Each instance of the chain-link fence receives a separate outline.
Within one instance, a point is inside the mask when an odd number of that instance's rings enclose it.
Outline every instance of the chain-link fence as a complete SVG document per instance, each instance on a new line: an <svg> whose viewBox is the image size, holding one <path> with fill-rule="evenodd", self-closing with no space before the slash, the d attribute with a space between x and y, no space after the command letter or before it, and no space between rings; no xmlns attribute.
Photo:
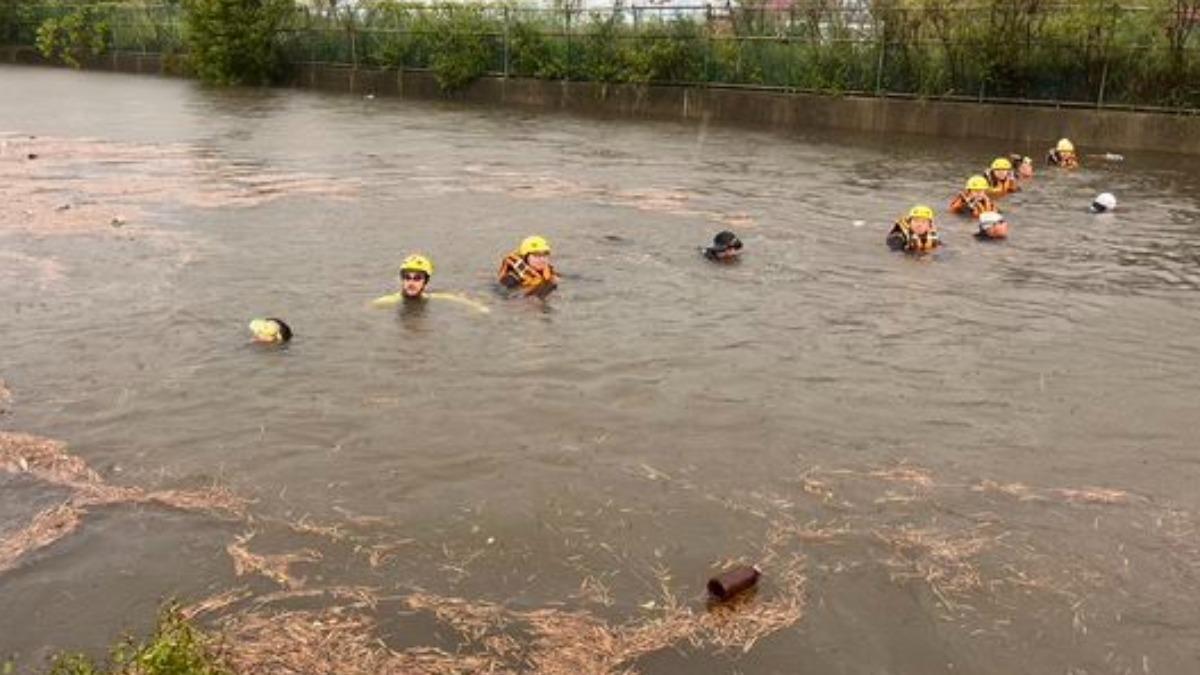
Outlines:
<svg viewBox="0 0 1200 675"><path fill-rule="evenodd" d="M769 4L627 7L596 9L531 7L511 5L415 5L390 2L363 2L321 10L298 9L279 33L278 43L287 64L316 63L434 70L444 84L459 86L482 74L572 80L743 87L840 94L918 96L943 99L1141 107L1192 111L1200 108L1200 0L1147 0L1136 6L1108 0L1079 0L1065 4L1032 0L773 0ZM120 3L104 5L110 49L168 53L184 49L181 11L176 6ZM18 3L0 29L9 44L33 44L43 20L72 10L65 6Z"/></svg>
<svg viewBox="0 0 1200 675"><path fill-rule="evenodd" d="M178 5L150 3L77 3L67 2L47 3L25 2L21 0L0 0L0 45L19 46L35 46L41 29L51 20L61 21L85 8L91 11L87 18L94 23L88 27L102 35L108 51L135 51L147 53L169 53L182 51L184 47L184 14Z"/></svg>

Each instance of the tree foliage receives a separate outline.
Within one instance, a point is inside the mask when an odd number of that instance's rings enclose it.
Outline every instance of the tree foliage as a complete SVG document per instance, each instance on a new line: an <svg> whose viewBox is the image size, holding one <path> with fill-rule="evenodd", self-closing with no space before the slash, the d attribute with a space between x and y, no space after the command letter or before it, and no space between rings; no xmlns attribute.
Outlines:
<svg viewBox="0 0 1200 675"><path fill-rule="evenodd" d="M192 67L199 76L206 81L219 84L266 84L281 75L282 61L279 46L279 32L295 9L293 0L183 0L186 16L186 39Z"/></svg>
<svg viewBox="0 0 1200 675"><path fill-rule="evenodd" d="M36 44L42 55L48 59L79 68L87 58L100 56L105 52L110 38L110 27L97 8L85 5L77 7L65 15L44 19L37 31Z"/></svg>

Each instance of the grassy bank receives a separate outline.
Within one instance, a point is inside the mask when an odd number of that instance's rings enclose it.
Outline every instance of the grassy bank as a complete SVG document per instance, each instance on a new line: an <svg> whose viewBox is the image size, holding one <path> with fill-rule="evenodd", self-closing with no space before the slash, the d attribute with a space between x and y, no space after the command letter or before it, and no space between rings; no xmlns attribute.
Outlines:
<svg viewBox="0 0 1200 675"><path fill-rule="evenodd" d="M849 2L799 0L767 7L759 0L745 0L736 7L623 8L594 11L506 4L430 6L376 0L349 5L343 1L320 11L298 8L270 29L281 63L320 62L367 66L433 69L445 90L456 89L485 74L608 82L744 85L836 93L883 93L987 99L1022 99L1200 108L1200 0L1147 0L1134 6L1111 0L1077 0L1065 4L1031 0L861 0ZM137 1L95 5L87 23L101 31L105 49L176 53L188 49L187 14L181 5ZM36 44L45 25L78 10L75 2L36 4L0 0L0 36L9 44Z"/></svg>

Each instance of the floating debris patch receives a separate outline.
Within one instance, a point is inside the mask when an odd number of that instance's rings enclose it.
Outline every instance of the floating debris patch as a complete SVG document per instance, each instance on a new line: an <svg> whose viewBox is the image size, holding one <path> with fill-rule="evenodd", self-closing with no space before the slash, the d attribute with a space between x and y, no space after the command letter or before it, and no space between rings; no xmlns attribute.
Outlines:
<svg viewBox="0 0 1200 675"><path fill-rule="evenodd" d="M20 433L0 432L0 472L26 475L36 480L67 489L72 493L65 502L38 513L27 525L0 539L0 573L14 568L23 556L46 547L69 535L80 527L89 508L127 504L155 505L185 511L205 513L225 518L240 519L246 516L247 502L224 487L214 486L199 490L170 490L150 491L137 487L116 486L108 483L79 457L70 454L61 442Z"/></svg>
<svg viewBox="0 0 1200 675"><path fill-rule="evenodd" d="M186 144L145 144L78 138L27 137L0 132L0 232L7 230L40 234L122 234L131 226L143 224L137 231L154 230L144 226L157 208L180 205L205 208L258 206L291 196L350 199L359 193L359 184L349 178L275 170L269 167L222 158L203 148Z"/></svg>

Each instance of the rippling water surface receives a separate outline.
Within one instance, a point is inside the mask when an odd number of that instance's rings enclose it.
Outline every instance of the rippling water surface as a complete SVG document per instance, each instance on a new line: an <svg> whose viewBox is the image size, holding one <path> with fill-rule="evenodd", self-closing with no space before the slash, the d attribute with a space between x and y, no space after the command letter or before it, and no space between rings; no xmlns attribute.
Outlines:
<svg viewBox="0 0 1200 675"><path fill-rule="evenodd" d="M807 561L806 616L743 653L664 649L631 664L645 672L982 673L1196 673L1200 668L1199 561L1196 532L1200 355L1200 161L1138 154L1068 174L1041 169L1026 191L1006 200L1014 231L1006 244L978 244L968 223L941 218L945 251L921 261L888 253L882 241L890 221L916 200L943 206L963 180L999 152L1039 153L1053 138L1018 147L924 138L769 134L724 128L638 123L285 91L211 90L186 81L4 67L0 72L0 129L12 164L30 135L55 139L60 154L42 157L41 190L75 180L74 212L105 215L102 227L55 233L12 209L0 225L0 371L15 399L0 426L61 439L111 482L164 487L220 483L254 499L259 518L363 525L395 546L385 563L353 571L345 544L302 569L308 584L363 583L386 589L423 588L520 607L591 606L614 621L644 615L665 569L674 592L697 604L708 572L728 558L755 559L769 525L781 519L843 530L834 540L793 543ZM245 529L173 511L98 509L78 531L0 574L0 652L31 668L52 648L100 649L124 629L144 629L163 597L200 598L237 585L224 546ZM498 258L529 232L549 237L565 282L549 303L501 300L490 287ZM491 314L438 302L412 315L367 308L368 299L393 289L397 263L412 249L433 256L436 288L482 299ZM980 578L962 588L937 575L938 548L896 541L897 535L987 539L965 557ZM50 489L0 473L0 533L14 531L57 495ZM245 345L248 318L284 316L298 333L289 349L268 352ZM737 267L707 265L695 249L726 226L741 233L748 253ZM1094 217L1085 206L1102 189L1121 199L1117 213ZM589 577L609 589L606 603L579 594ZM126 207L139 186L170 183L140 204ZM106 144L100 162L77 151L86 138ZM314 546L277 531L272 546ZM107 226L106 213L134 213L120 229ZM1082 489L1112 490L1113 499L1079 497Z"/></svg>

